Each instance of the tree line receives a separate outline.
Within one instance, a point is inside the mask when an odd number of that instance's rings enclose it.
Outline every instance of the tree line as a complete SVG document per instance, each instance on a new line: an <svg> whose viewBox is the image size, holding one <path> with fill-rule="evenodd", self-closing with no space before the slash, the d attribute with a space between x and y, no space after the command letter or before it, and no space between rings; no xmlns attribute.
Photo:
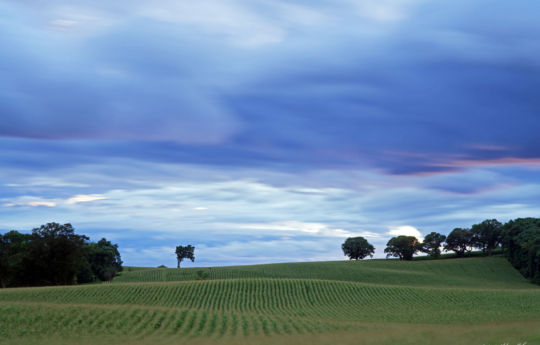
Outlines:
<svg viewBox="0 0 540 345"><path fill-rule="evenodd" d="M445 251L453 251L457 257L467 256L474 250L480 250L486 255L492 255L493 251L500 248L505 256L515 268L519 270L525 277L536 283L540 284L540 218L519 218L503 224L495 219L486 220L469 228L455 228L447 236L436 232L430 232L421 243L415 236L396 236L389 240L384 251L388 257L396 257L402 260L412 260L415 254L422 252L435 259L440 257L442 248ZM368 256L373 257L375 249L364 237L354 237L346 240L342 245L342 249L345 255L352 259L358 260Z"/></svg>
<svg viewBox="0 0 540 345"><path fill-rule="evenodd" d="M0 287L60 285L69 285L77 283L85 283L97 281L110 281L116 274L122 270L122 262L117 244L113 244L104 238L96 242L90 242L88 236L76 234L71 224L48 223L32 230L32 234L26 234L13 230L0 235Z"/></svg>

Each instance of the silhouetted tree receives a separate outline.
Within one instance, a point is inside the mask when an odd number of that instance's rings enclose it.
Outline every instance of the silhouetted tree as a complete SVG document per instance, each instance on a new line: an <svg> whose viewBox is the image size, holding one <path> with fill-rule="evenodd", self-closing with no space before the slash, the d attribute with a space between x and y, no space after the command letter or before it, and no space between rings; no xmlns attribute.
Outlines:
<svg viewBox="0 0 540 345"><path fill-rule="evenodd" d="M118 272L122 271L122 262L117 244L113 244L104 238L103 237L100 241L87 244L87 259L92 272L95 277L102 281L110 281Z"/></svg>
<svg viewBox="0 0 540 345"><path fill-rule="evenodd" d="M426 235L423 241L420 246L421 251L426 253L432 257L437 258L440 256L441 252L440 248L442 243L446 240L446 236L436 232L431 232L430 234Z"/></svg>
<svg viewBox="0 0 540 345"><path fill-rule="evenodd" d="M413 256L419 249L419 242L417 238L413 236L405 236L403 235L391 238L387 243L387 246L383 252L387 253L387 258L392 256L397 257L401 260L412 260Z"/></svg>
<svg viewBox="0 0 540 345"><path fill-rule="evenodd" d="M479 224L473 225L471 229L472 235L472 242L474 246L479 248L491 255L492 250L499 246L501 242L502 224L495 219L486 220Z"/></svg>
<svg viewBox="0 0 540 345"><path fill-rule="evenodd" d="M178 262L177 268L181 268L180 267L181 262L185 259L189 259L193 262L195 260L194 253L195 247L191 246L192 245L182 246L181 245L176 247L176 251L175 252L177 256L177 264Z"/></svg>
<svg viewBox="0 0 540 345"><path fill-rule="evenodd" d="M443 248L447 251L454 251L458 257L464 256L465 253L471 251L473 246L472 240L473 236L472 232L468 229L459 228L455 228L446 238L446 244Z"/></svg>
<svg viewBox="0 0 540 345"><path fill-rule="evenodd" d="M508 222L503 226L502 237L503 252L513 266L521 272L526 277L535 283L540 284L540 218L519 218Z"/></svg>
<svg viewBox="0 0 540 345"><path fill-rule="evenodd" d="M85 259L84 245L88 239L85 235L76 235L71 224L48 223L32 230L32 234L28 246L28 255L25 256L26 262L24 266L30 272L25 272L28 276L30 284L35 285L62 285L73 284L79 269Z"/></svg>
<svg viewBox="0 0 540 345"><path fill-rule="evenodd" d="M14 286L21 285L23 278L23 258L27 251L27 247L30 240L30 235L20 233L14 230L12 230L3 235L0 234L0 286L3 288L10 286Z"/></svg>
<svg viewBox="0 0 540 345"><path fill-rule="evenodd" d="M344 255L348 256L350 260L354 259L357 260L362 259L368 256L373 257L375 249L364 237L355 237L353 238L347 238L345 242L342 244L342 248Z"/></svg>
<svg viewBox="0 0 540 345"><path fill-rule="evenodd" d="M64 285L68 284L90 282L97 280L111 280L114 275L122 269L122 263L117 245L110 242L103 238L98 243L88 242L88 237L76 234L71 224L48 223L32 230L32 234L22 234L16 231L12 231L0 236L0 286L7 287L41 285Z"/></svg>

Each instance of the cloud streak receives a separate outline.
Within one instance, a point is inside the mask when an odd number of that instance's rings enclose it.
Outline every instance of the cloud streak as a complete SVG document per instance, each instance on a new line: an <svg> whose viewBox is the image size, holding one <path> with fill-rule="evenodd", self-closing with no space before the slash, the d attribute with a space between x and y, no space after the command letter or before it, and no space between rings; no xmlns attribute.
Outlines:
<svg viewBox="0 0 540 345"><path fill-rule="evenodd" d="M0 4L0 157L0 229L28 229L48 221L71 222L80 230L118 239L129 260L142 265L166 258L158 253L170 247L171 241L189 241L201 248L201 265L329 258L342 258L338 243L347 236L364 236L376 243L378 257L390 235L406 233L418 236L434 231L444 232L488 218L506 219L536 214L540 203L539 99L536 93L540 86L539 4L524 0L434 1L409 0L359 1L277 1L213 0L202 2L82 1L75 4L60 0L38 4L34 1L5 1ZM223 251L218 261L210 251Z"/></svg>

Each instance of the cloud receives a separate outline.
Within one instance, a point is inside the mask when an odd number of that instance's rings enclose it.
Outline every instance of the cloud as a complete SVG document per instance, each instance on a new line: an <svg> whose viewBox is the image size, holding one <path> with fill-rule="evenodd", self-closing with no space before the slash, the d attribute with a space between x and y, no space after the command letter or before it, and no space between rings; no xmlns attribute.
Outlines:
<svg viewBox="0 0 540 345"><path fill-rule="evenodd" d="M401 226L391 227L387 234L393 236L398 236L402 235L407 236L412 236L416 237L419 241L423 241L423 236L421 232L416 228L412 226L406 225Z"/></svg>
<svg viewBox="0 0 540 345"><path fill-rule="evenodd" d="M534 38L540 27L532 14L540 5L521 2L509 6L503 2L381 1L351 1L298 3L237 1L193 3L162 2L158 5L139 1L114 3L100 1L90 4L68 5L63 1L52 1L39 10L19 2L3 3L4 12L10 14L0 27L5 55L0 63L6 68L0 102L0 112L5 116L0 136L8 137L71 140L130 141L116 145L112 154L133 155L140 159L251 166L281 164L317 169L329 166L379 168L390 174L409 174L450 172L483 164L536 163L540 155L535 128L540 125L534 111L539 105L535 92L539 83L532 72L539 64ZM74 34L50 30L39 23L55 23ZM125 149L134 142L143 142L141 150ZM487 13L491 21L477 20L478 12ZM481 147L502 147L506 150L485 150ZM37 45L41 54L33 54Z"/></svg>
<svg viewBox="0 0 540 345"><path fill-rule="evenodd" d="M285 259L340 258L339 245L345 236L364 236L374 243L379 255L391 231L407 225L410 233L448 232L455 227L465 227L487 218L507 219L537 214L539 199L540 126L537 70L540 65L538 42L540 4L529 1L375 1L230 1L188 2L103 1L68 3L63 0L51 0L38 8L30 2L5 1L0 4L1 68L0 91L0 182L0 228L29 228L48 221L71 222L79 229L97 234L115 233L123 248L160 250L179 238L197 243L199 248L223 247L222 263ZM247 254L236 261L235 251Z"/></svg>
<svg viewBox="0 0 540 345"><path fill-rule="evenodd" d="M96 194L90 195L79 194L69 198L65 201L69 204L85 203L94 201L99 200L103 200L107 199L105 196Z"/></svg>
<svg viewBox="0 0 540 345"><path fill-rule="evenodd" d="M53 207L57 206L56 202L48 201L18 201L16 202L12 202L4 203L3 206L6 207L28 206L33 207L38 207L42 206L49 207Z"/></svg>

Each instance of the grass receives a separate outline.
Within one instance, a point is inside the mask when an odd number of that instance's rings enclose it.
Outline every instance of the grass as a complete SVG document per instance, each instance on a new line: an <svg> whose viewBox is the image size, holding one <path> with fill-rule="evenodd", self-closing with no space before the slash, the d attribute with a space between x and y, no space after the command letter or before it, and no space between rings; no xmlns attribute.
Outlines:
<svg viewBox="0 0 540 345"><path fill-rule="evenodd" d="M507 342L540 344L540 288L529 283L501 257L402 262L393 260L374 260L359 262L333 262L277 264L204 269L208 274L208 281L196 280L199 269L128 269L112 283L62 287L22 288L0 290L0 344L48 344L77 339L77 343L92 342L99 336L100 343L185 344L273 343L286 344L335 344L338 338L342 344L360 344L359 339L367 339L365 344L468 344L501 344Z"/></svg>
<svg viewBox="0 0 540 345"><path fill-rule="evenodd" d="M206 268L185 268L180 270L167 268L131 271L122 272L119 277L114 279L113 283L132 282L152 282L198 280L197 272L202 270L207 273L209 280L259 278L285 278L347 281L404 286L413 286L491 288L499 289L510 288L530 288L531 284L502 257L486 257L484 258L471 258L436 260L407 261L389 260L346 261L324 262L292 263Z"/></svg>

